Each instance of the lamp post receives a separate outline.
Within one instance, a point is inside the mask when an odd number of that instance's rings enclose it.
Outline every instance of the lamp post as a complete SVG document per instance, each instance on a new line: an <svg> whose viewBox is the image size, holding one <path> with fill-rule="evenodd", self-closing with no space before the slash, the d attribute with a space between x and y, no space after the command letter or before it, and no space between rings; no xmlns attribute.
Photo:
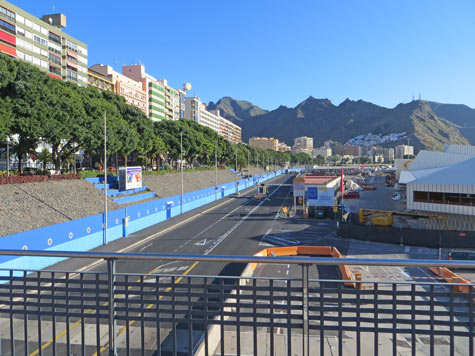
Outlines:
<svg viewBox="0 0 475 356"><path fill-rule="evenodd" d="M235 144L235 185L236 193L238 193L238 189L237 172L237 144Z"/></svg>
<svg viewBox="0 0 475 356"><path fill-rule="evenodd" d="M108 242L107 228L108 224L108 220L107 189L107 111L105 111L104 116L104 237L103 244L107 244Z"/></svg>
<svg viewBox="0 0 475 356"><path fill-rule="evenodd" d="M7 151L7 177L11 176L10 175L10 161L9 146L10 140L9 136L6 137Z"/></svg>
<svg viewBox="0 0 475 356"><path fill-rule="evenodd" d="M180 209L182 215L183 213L183 193L184 189L183 178L183 131L181 131L180 134L180 140L181 156L180 160L181 176L181 198Z"/></svg>
<svg viewBox="0 0 475 356"><path fill-rule="evenodd" d="M217 148L218 140L216 140L215 145L215 200L219 199L218 198L218 173L217 156Z"/></svg>

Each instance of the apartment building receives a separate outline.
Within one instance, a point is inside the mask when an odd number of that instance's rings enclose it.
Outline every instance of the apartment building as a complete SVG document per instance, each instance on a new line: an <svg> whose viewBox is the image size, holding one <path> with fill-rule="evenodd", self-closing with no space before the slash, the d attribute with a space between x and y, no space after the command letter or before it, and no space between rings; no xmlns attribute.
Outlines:
<svg viewBox="0 0 475 356"><path fill-rule="evenodd" d="M249 140L249 146L263 149L268 150L278 151L279 149L279 140L275 138L271 137L251 137Z"/></svg>
<svg viewBox="0 0 475 356"><path fill-rule="evenodd" d="M89 68L88 71L88 85L97 89L107 91L115 92L115 88L114 83L105 76Z"/></svg>
<svg viewBox="0 0 475 356"><path fill-rule="evenodd" d="M97 64L90 67L91 71L98 73L109 81L113 83L116 94L123 96L128 104L135 106L138 108L148 116L148 101L147 92L143 89L143 84L117 72L109 65Z"/></svg>
<svg viewBox="0 0 475 356"><path fill-rule="evenodd" d="M279 146L278 150L281 152L289 152L291 151L291 147L288 145L284 143L286 142L279 142Z"/></svg>
<svg viewBox="0 0 475 356"><path fill-rule="evenodd" d="M34 65L50 75L51 77L76 83L81 86L88 86L88 52L86 44L64 33L62 29L66 27L66 16L62 14L55 14L45 15L40 19L28 13L4 0L0 0L0 52L30 63Z"/></svg>
<svg viewBox="0 0 475 356"><path fill-rule="evenodd" d="M395 147L395 158L400 159L404 158L404 156L409 155L414 155L414 148L413 146L405 145L399 145Z"/></svg>
<svg viewBox="0 0 475 356"><path fill-rule="evenodd" d="M205 104L201 102L200 98L196 97L185 97L185 110L184 117L189 120L192 120L202 125L210 128L229 141L235 143L241 142L241 128L230 121L221 116L219 110L208 111Z"/></svg>
<svg viewBox="0 0 475 356"><path fill-rule="evenodd" d="M122 68L122 74L134 80L143 84L143 88L147 91L148 97L148 104L149 116L151 120L158 121L163 119L176 120L183 119L185 115L185 103L186 91L183 89L175 89L169 86L166 79L158 79L146 73L144 64L134 64L132 65L124 65Z"/></svg>
<svg viewBox="0 0 475 356"><path fill-rule="evenodd" d="M292 151L296 153L305 153L311 156L313 151L313 138L304 136L302 137L296 137L294 140L294 144L292 148Z"/></svg>

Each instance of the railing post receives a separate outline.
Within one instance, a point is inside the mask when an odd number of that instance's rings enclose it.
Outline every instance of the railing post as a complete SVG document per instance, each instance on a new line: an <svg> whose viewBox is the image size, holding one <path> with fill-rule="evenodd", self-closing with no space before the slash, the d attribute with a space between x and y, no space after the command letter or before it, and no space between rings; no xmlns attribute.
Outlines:
<svg viewBox="0 0 475 356"><path fill-rule="evenodd" d="M108 271L108 291L109 301L108 299L109 313L108 323L109 325L108 329L109 343L109 356L117 356L116 339L116 331L115 308L115 303L114 299L115 289L115 259L111 258L107 259Z"/></svg>
<svg viewBox="0 0 475 356"><path fill-rule="evenodd" d="M309 331L308 308L308 265L302 264L302 312L303 322L302 345L302 356L310 356L309 349Z"/></svg>

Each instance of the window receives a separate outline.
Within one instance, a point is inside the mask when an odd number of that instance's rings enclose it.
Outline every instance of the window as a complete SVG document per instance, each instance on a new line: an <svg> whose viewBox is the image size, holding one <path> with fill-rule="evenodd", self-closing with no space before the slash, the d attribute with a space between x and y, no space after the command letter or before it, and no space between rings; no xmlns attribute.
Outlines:
<svg viewBox="0 0 475 356"><path fill-rule="evenodd" d="M445 199L444 199L447 204L457 204L457 206L460 202L460 194L456 193L445 193Z"/></svg>
<svg viewBox="0 0 475 356"><path fill-rule="evenodd" d="M67 79L75 81L79 80L78 79L77 73L70 70L67 70Z"/></svg>
<svg viewBox="0 0 475 356"><path fill-rule="evenodd" d="M61 69L51 65L49 65L49 70L50 72L59 76L61 76Z"/></svg>
<svg viewBox="0 0 475 356"><path fill-rule="evenodd" d="M67 39L66 44L67 49L71 50L77 53L78 52L78 48L76 44L73 43L68 40Z"/></svg>
<svg viewBox="0 0 475 356"><path fill-rule="evenodd" d="M16 35L15 26L7 22L0 19L0 29L2 29L6 31L7 32L11 33L15 35L15 33Z"/></svg>
<svg viewBox="0 0 475 356"><path fill-rule="evenodd" d="M16 30L17 30L17 34L24 36L25 36L25 30L19 27L17 27Z"/></svg>
<svg viewBox="0 0 475 356"><path fill-rule="evenodd" d="M49 56L49 60L54 63L60 65L61 65L61 58L50 53Z"/></svg>
<svg viewBox="0 0 475 356"><path fill-rule="evenodd" d="M54 42L60 44L61 44L61 37L51 32L49 32L49 39Z"/></svg>
<svg viewBox="0 0 475 356"><path fill-rule="evenodd" d="M15 13L5 8L1 7L0 8L0 17L2 17L12 22L15 22Z"/></svg>
<svg viewBox="0 0 475 356"><path fill-rule="evenodd" d="M433 192L429 192L429 198L430 202L435 203L443 203L443 193Z"/></svg>
<svg viewBox="0 0 475 356"><path fill-rule="evenodd" d="M77 59L71 56L67 55L66 58L66 59L75 63L79 62L77 60Z"/></svg>
<svg viewBox="0 0 475 356"><path fill-rule="evenodd" d="M29 20L27 19L26 18L24 22L25 24L25 25L31 28L33 27L33 23Z"/></svg>

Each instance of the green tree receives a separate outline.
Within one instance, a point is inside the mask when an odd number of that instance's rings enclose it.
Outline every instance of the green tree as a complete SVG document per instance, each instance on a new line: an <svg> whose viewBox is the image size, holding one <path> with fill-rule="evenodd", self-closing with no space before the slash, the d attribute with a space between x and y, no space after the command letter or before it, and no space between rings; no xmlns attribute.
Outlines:
<svg viewBox="0 0 475 356"><path fill-rule="evenodd" d="M48 163L52 162L52 156L48 149L47 148L43 148L43 150L38 154L34 157L42 163L42 170L45 170L47 166Z"/></svg>

